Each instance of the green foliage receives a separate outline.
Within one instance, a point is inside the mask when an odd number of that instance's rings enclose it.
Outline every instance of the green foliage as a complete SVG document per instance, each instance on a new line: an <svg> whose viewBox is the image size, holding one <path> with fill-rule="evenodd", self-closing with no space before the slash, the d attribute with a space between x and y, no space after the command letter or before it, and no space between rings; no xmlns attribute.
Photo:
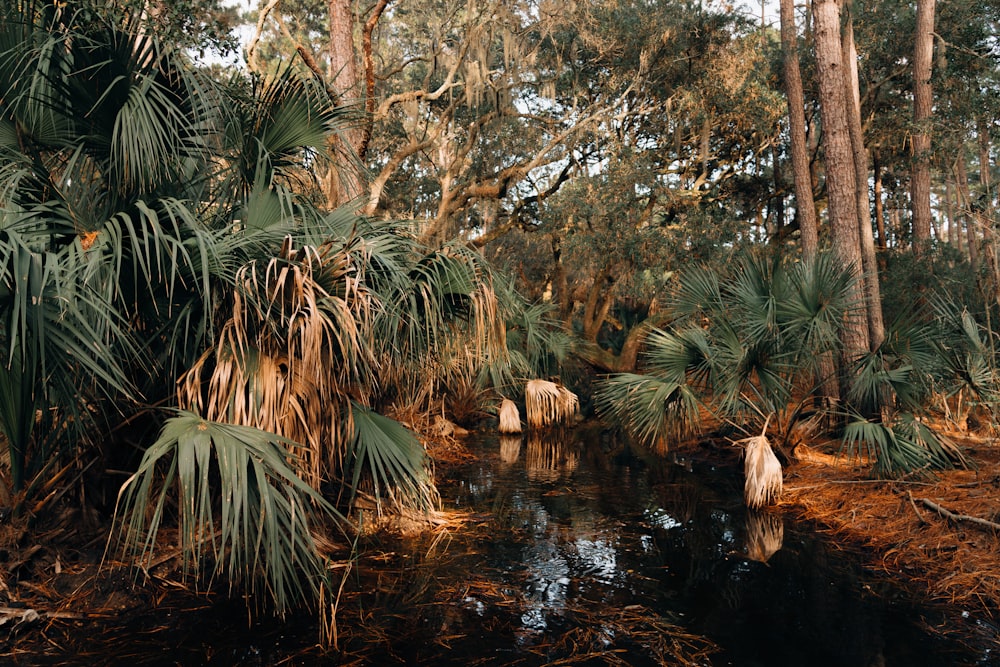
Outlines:
<svg viewBox="0 0 1000 667"><path fill-rule="evenodd" d="M437 495L426 466L426 453L415 435L398 422L355 403L352 407L352 415L355 431L348 467L353 470L352 479L352 492L357 492L364 471L370 480L376 501L388 500L404 507L413 507L426 511L433 509Z"/></svg>
<svg viewBox="0 0 1000 667"><path fill-rule="evenodd" d="M463 246L429 249L417 245L402 225L361 219L351 210L319 211L312 168L326 159L328 139L346 119L321 86L286 69L264 79L237 74L221 82L192 67L184 54L155 39L144 13L82 2L59 7L27 2L0 6L0 187L0 348L0 425L7 437L16 487L54 461L54 433L101 444L108 428L149 405L178 401L187 411L169 421L122 492L123 550L149 558L162 524L177 513L187 563L199 582L219 575L271 596L279 611L313 597L325 575L309 533L312 509L331 514L314 489L367 490L400 506L432 507L435 497L423 449L415 435L376 410L435 400L452 360L460 357L473 378L484 366L509 375L504 316L516 312L509 298L500 311L488 264ZM544 335L533 330L526 340L528 358L542 359Z"/></svg>
<svg viewBox="0 0 1000 667"><path fill-rule="evenodd" d="M650 334L645 361L646 375L620 374L606 380L594 398L599 412L619 421L634 436L663 450L667 437L680 438L690 434L697 423L699 405L709 408L717 418L753 433L753 422L768 422L786 439L806 405L822 385L820 357L836 352L844 315L860 305L852 301L851 274L839 268L831 255L821 255L812 263L787 264L775 258L752 254L735 256L728 273L698 267L680 275L669 306L674 319L671 329ZM844 433L844 443L851 451L871 454L876 474L887 475L966 464L959 449L916 418L929 407L931 390L962 383L988 387L991 379L983 365L985 351L974 322L965 313L952 320L964 336L941 335L946 307L942 304L938 321L915 316L898 318L890 326L882 346L856 361L847 393L848 407L854 416Z"/></svg>
<svg viewBox="0 0 1000 667"><path fill-rule="evenodd" d="M167 421L158 440L147 449L137 470L122 487L118 510L124 518L121 543L144 564L152 560L157 544L156 539L176 495L180 545L186 572L192 571L198 580L207 579L199 570L209 555L215 564L208 580L223 574L229 582L244 582L250 600L263 593L282 616L298 603L314 600L328 575L311 533L320 518L343 520L321 495L298 477L292 464L298 444L251 427L208 421L192 413L182 412Z"/></svg>
<svg viewBox="0 0 1000 667"><path fill-rule="evenodd" d="M873 473L880 477L891 477L906 473L925 473L929 471L952 468L957 464L964 465L966 460L960 449L944 435L936 432L909 413L903 413L890 424L858 418L849 422L845 428L843 442L848 451L861 455L868 455L873 463Z"/></svg>

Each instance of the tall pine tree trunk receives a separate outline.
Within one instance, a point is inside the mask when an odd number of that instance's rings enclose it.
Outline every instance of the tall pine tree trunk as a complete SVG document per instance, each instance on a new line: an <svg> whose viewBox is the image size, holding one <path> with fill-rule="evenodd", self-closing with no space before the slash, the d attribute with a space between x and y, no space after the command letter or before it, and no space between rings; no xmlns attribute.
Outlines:
<svg viewBox="0 0 1000 667"><path fill-rule="evenodd" d="M364 89L359 73L354 39L355 23L351 0L328 0L329 65L327 71L328 88L336 94L338 105L353 106L359 112L363 110L362 103ZM332 156L332 163L320 177L328 204L331 208L356 199L364 192L365 182L364 169L358 157L365 139L364 127L362 122L350 125L331 139L329 148Z"/></svg>
<svg viewBox="0 0 1000 667"><path fill-rule="evenodd" d="M911 174L911 206L914 250L919 254L929 245L931 224L930 187L930 159L931 139L929 126L932 113L932 91L931 82L935 0L917 0L917 11L913 71L914 124L915 130L912 140L913 164Z"/></svg>
<svg viewBox="0 0 1000 667"><path fill-rule="evenodd" d="M840 23L840 7L837 0L814 0L813 6L816 64L823 131L823 146L832 247L842 266L852 271L856 277L854 299L859 305L864 303L860 270L862 262L857 207L854 158L849 127L844 65L842 58ZM852 370L857 359L868 352L870 343L867 315L864 308L859 307L850 310L846 316L841 336L840 384L842 400L850 383Z"/></svg>
<svg viewBox="0 0 1000 667"><path fill-rule="evenodd" d="M796 211L800 230L803 258L808 261L815 257L818 246L818 225L813 193L807 144L803 87L797 50L797 33L794 16L794 0L780 0L781 39L785 85L788 106Z"/></svg>
<svg viewBox="0 0 1000 667"><path fill-rule="evenodd" d="M869 344L874 351L884 340L884 328L879 279L871 217L868 184L868 153L865 147L860 108L860 89L857 65L857 53L853 35L853 21L849 12L842 35L842 50L848 111L848 124L854 162L859 237L864 279L865 304L870 338Z"/></svg>

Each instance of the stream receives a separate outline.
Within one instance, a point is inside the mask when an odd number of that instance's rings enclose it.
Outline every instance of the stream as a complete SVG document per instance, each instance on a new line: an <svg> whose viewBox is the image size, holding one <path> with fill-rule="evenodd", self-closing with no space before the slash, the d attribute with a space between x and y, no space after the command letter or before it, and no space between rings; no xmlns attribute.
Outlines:
<svg viewBox="0 0 1000 667"><path fill-rule="evenodd" d="M128 628L111 628L73 649L78 657L104 657L100 664L229 665L589 665L882 666L996 665L997 629L955 611L917 605L893 583L864 570L850 553L833 548L814 532L774 513L749 513L741 503L742 477L734 459L712 451L696 459L663 460L594 428L527 439L484 436L470 444L478 459L449 466L439 489L449 522L435 531L403 540L379 539L363 546L338 604L338 651L324 653L316 646L317 628L314 618L257 621L249 630L241 602L211 601L200 607L135 618ZM107 647L94 648L101 641L115 643L121 659ZM938 633L938 626L967 632Z"/></svg>

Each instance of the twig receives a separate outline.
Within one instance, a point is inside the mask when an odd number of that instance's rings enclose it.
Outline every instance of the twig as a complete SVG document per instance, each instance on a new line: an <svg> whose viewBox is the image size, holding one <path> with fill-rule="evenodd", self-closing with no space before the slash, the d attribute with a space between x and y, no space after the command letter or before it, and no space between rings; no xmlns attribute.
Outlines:
<svg viewBox="0 0 1000 667"><path fill-rule="evenodd" d="M925 525L928 523L918 509L911 493L908 489L907 494L911 506L914 512L918 518L921 525Z"/></svg>
<svg viewBox="0 0 1000 667"><path fill-rule="evenodd" d="M955 522L964 521L972 523L995 530L1000 530L1000 524L984 519L967 515L963 515L957 514L926 498L921 498L921 502L928 507L943 516Z"/></svg>

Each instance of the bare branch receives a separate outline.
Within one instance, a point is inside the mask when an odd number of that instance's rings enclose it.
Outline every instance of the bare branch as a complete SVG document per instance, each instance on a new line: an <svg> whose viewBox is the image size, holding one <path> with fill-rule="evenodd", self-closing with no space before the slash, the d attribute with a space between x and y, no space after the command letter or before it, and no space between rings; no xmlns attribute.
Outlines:
<svg viewBox="0 0 1000 667"><path fill-rule="evenodd" d="M254 33L247 48L247 52L248 66L250 70L255 72L259 70L259 65L257 55L257 47L262 36L264 25L269 15L279 4L281 0L270 0L260 11Z"/></svg>

